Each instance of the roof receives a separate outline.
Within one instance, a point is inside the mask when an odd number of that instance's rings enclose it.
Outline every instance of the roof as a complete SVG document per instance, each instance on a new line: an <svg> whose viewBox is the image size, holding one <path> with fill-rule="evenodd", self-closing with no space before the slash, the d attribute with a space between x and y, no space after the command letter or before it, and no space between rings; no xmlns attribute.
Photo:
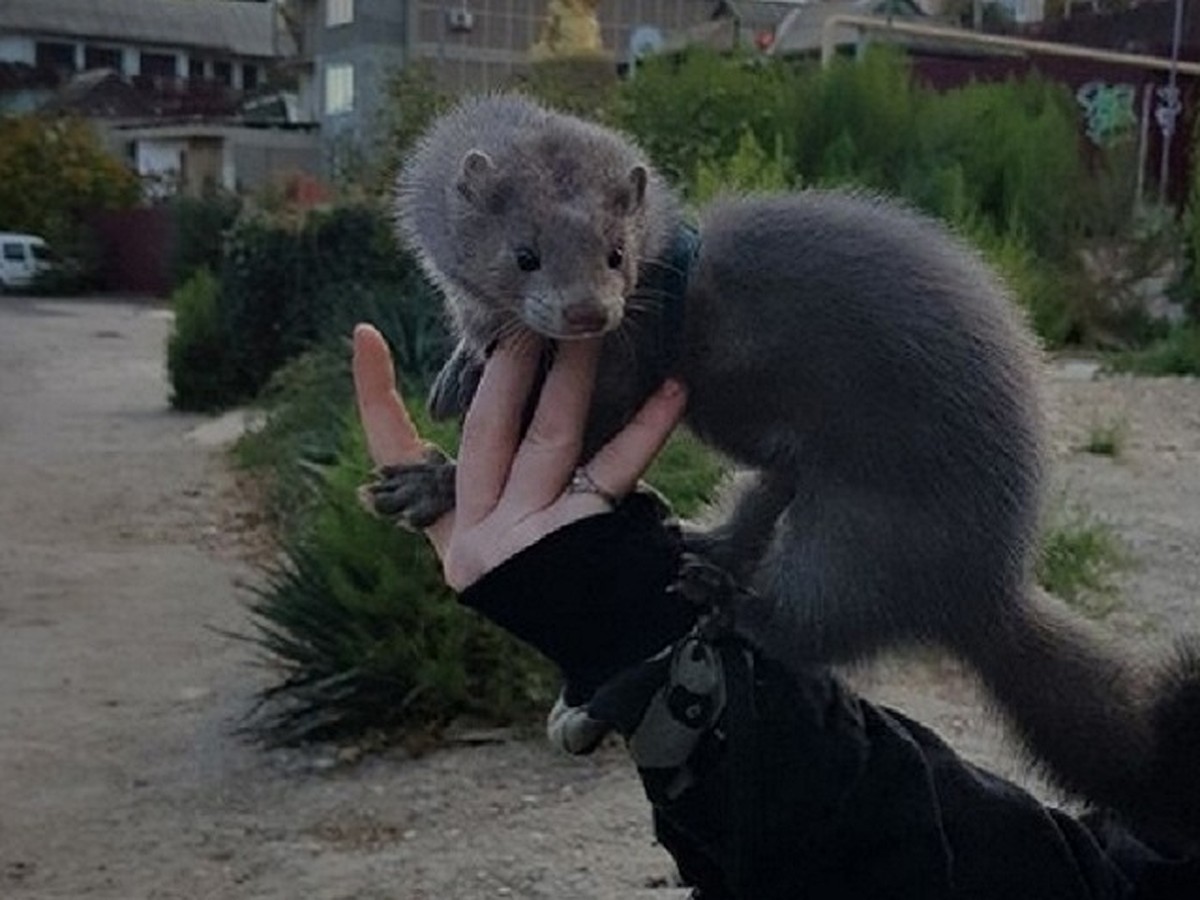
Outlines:
<svg viewBox="0 0 1200 900"><path fill-rule="evenodd" d="M746 0L732 3L727 0L719 5L713 19L677 33L667 43L667 49L678 49L687 44L698 44L725 49L733 46L738 29L734 25L735 18L740 25L740 38L743 43L756 42L765 34L772 40L770 53L781 54L811 51L819 48L826 19L838 14L872 15L890 13L900 18L925 16L914 0L815 0L808 2L793 0Z"/></svg>
<svg viewBox="0 0 1200 900"><path fill-rule="evenodd" d="M119 74L110 69L95 69L75 76L63 87L38 108L41 112L59 114L81 114L93 118L124 118L145 117L153 114L153 105L131 85L122 79Z"/></svg>
<svg viewBox="0 0 1200 900"><path fill-rule="evenodd" d="M275 21L275 4L226 0L4 0L0 5L0 34L19 32L126 43L150 44L166 47L191 47L220 51L234 56L257 57L276 57L293 53L294 46L288 31Z"/></svg>

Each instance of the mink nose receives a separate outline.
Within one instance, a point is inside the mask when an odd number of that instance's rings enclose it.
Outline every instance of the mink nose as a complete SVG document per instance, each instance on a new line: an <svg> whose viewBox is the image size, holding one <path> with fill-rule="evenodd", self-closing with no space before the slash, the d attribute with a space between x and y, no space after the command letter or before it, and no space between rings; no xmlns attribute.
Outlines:
<svg viewBox="0 0 1200 900"><path fill-rule="evenodd" d="M571 332L579 334L589 334L598 333L605 330L609 324L609 317L603 308L588 304L573 304L563 309L563 319L567 327Z"/></svg>

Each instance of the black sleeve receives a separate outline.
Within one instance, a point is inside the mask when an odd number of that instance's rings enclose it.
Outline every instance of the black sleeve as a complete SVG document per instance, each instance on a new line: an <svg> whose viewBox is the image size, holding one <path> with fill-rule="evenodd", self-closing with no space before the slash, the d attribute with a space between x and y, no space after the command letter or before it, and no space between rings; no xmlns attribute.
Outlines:
<svg viewBox="0 0 1200 900"><path fill-rule="evenodd" d="M920 723L856 697L824 668L785 666L764 657L732 633L705 634L694 605L665 589L676 579L681 556L678 537L651 502L632 498L613 513L589 518L560 530L488 575L462 595L462 600L538 648L561 667L572 689L565 702L618 727L627 738L654 812L657 834L705 900L845 897L898 898L1114 898L1134 896L1134 886L1171 885L1165 894L1140 889L1136 896L1200 897L1196 860L1168 861L1108 819L1101 828L1043 805L1012 784L965 762ZM687 662L703 649L720 677L719 706L697 727L682 759L654 751L664 732L664 714L677 733L687 731L697 695L678 682L676 662ZM673 658L658 652L674 643Z"/></svg>
<svg viewBox="0 0 1200 900"><path fill-rule="evenodd" d="M585 518L550 534L535 546L507 561L460 594L460 600L528 643L558 666L566 682L567 702L580 704L612 676L665 648L689 630L695 620L695 610L685 599L666 592L677 571L682 550L677 531L663 522L666 511L655 495L635 492L613 512Z"/></svg>

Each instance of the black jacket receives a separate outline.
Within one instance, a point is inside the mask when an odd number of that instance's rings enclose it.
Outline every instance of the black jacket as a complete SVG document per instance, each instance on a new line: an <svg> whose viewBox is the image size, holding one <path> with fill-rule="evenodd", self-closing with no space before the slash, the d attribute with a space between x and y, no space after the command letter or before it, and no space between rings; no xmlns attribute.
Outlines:
<svg viewBox="0 0 1200 900"><path fill-rule="evenodd" d="M905 716L856 697L825 668L788 666L764 657L731 626L718 596L715 609L696 604L696 590L670 590L681 579L681 543L657 502L639 493L612 513L583 520L545 538L465 591L461 600L541 650L563 670L567 685L550 729L566 749L586 753L610 727L626 735L654 813L656 832L699 897L768 900L779 898L991 898L1013 900L1088 898L1200 898L1200 860L1153 848L1101 811L1077 819L1041 803L1020 788L962 760L932 732Z"/></svg>

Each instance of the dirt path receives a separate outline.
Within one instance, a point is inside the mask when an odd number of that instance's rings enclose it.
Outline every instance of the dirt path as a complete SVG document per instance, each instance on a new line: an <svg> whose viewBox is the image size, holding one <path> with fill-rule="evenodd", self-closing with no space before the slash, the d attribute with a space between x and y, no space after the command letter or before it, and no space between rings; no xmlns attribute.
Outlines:
<svg viewBox="0 0 1200 900"><path fill-rule="evenodd" d="M346 898L675 898L680 892L654 887L671 869L652 842L640 790L618 751L580 761L557 758L539 740L452 750L414 761L393 753L355 765L340 763L330 751L262 753L230 734L260 678L245 647L213 631L244 626L235 583L253 573L239 560L229 528L230 486L204 420L168 413L161 353L168 323L161 312L142 306L109 302L42 302L0 297L0 897L31 898ZM1067 491L1116 524L1143 564L1126 579L1124 606L1110 621L1147 642L1200 626L1200 385L1195 382L1081 381L1060 375L1052 383L1064 453L1059 473ZM901 677L875 675L868 683L994 766L1017 770L961 678L949 667L905 668ZM1070 452L1095 421L1116 417L1130 423L1125 459L1117 461Z"/></svg>

